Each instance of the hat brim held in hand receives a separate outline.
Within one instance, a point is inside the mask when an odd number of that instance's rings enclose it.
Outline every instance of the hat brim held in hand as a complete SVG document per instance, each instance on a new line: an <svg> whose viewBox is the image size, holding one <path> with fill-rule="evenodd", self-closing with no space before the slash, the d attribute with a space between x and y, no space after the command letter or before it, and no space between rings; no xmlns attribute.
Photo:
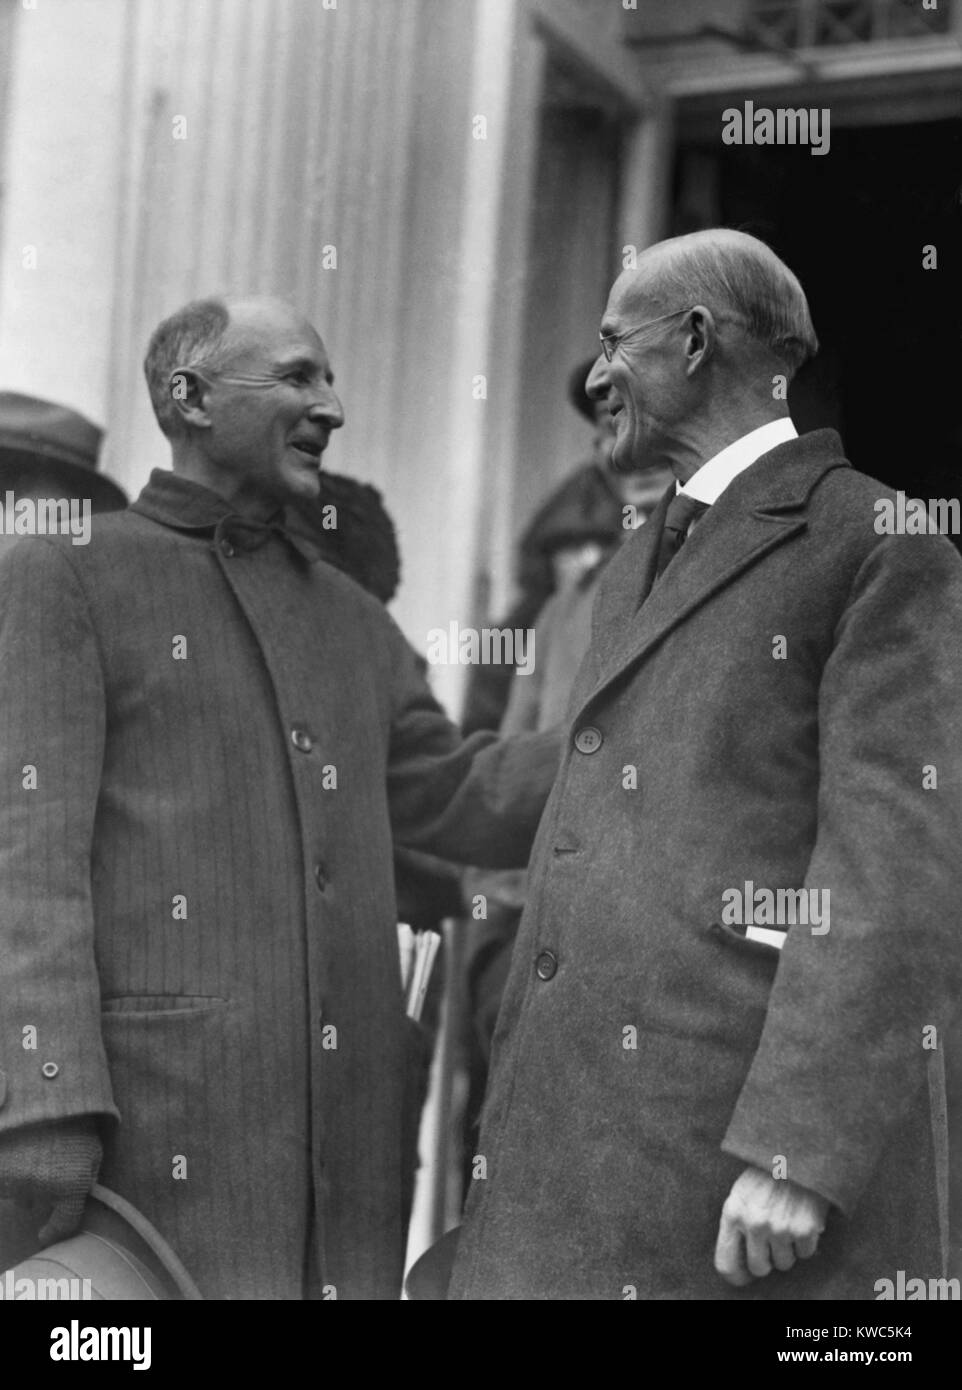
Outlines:
<svg viewBox="0 0 962 1390"><path fill-rule="evenodd" d="M29 1297L28 1288L32 1285L35 1296L50 1300L134 1300L153 1301L202 1300L202 1295L176 1255L148 1220L125 1199L100 1185L95 1185L89 1196L79 1234L42 1250L0 1276L2 1283L14 1290L15 1297Z"/></svg>

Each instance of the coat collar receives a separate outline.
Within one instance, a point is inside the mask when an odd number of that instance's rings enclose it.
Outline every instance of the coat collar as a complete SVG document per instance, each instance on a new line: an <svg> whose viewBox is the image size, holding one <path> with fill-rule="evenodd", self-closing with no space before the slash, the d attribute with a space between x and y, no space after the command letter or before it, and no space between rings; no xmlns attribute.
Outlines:
<svg viewBox="0 0 962 1390"><path fill-rule="evenodd" d="M805 529L809 496L824 475L835 468L850 466L844 456L839 436L832 430L819 430L776 446L735 478L692 531L681 554L654 583L659 545L667 508L675 492L673 483L647 522L628 541L610 567L598 599L593 626L598 655L599 678L585 704L597 696L709 598L774 549Z"/></svg>
<svg viewBox="0 0 962 1390"><path fill-rule="evenodd" d="M168 469L153 469L146 485L130 509L160 524L177 530L209 534L219 541L228 536L244 545L245 536L260 532L262 536L273 531L282 536L304 559L313 562L320 558L320 549L303 536L294 534L284 526L285 514L281 508L264 520L253 521L235 508L229 501L207 488Z"/></svg>

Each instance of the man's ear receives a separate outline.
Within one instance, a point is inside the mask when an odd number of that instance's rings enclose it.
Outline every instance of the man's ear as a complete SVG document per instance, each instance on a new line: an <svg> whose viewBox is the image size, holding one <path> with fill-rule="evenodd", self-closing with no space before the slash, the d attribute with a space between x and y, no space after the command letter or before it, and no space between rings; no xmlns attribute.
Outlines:
<svg viewBox="0 0 962 1390"><path fill-rule="evenodd" d="M177 368L171 375L169 387L172 403L184 423L196 428L209 428L211 423L207 408L208 382L193 368Z"/></svg>
<svg viewBox="0 0 962 1390"><path fill-rule="evenodd" d="M695 305L689 315L689 327L685 342L686 374L691 376L710 359L714 352L717 334L716 326L711 310L702 305Z"/></svg>

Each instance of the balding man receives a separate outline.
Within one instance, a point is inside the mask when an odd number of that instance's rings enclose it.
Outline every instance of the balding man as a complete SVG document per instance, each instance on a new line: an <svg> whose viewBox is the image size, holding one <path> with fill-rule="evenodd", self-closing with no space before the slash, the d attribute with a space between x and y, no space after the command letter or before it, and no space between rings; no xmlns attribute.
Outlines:
<svg viewBox="0 0 962 1390"><path fill-rule="evenodd" d="M937 535L879 536L875 503L893 494L849 465L832 430L797 437L784 403L786 382L818 345L799 282L765 245L737 232L709 231L655 245L612 287L588 391L607 398L617 421L614 466L666 462L676 479L651 519L612 560L595 606L591 647L572 694L566 755L535 843L527 904L495 1040L493 1073L451 1295L456 1298L673 1299L875 1299L882 1279L942 1275L945 1169L942 1039L959 986L962 816L962 567L950 543Z"/></svg>
<svg viewBox="0 0 962 1390"><path fill-rule="evenodd" d="M284 525L284 504L318 497L323 452L344 419L324 345L312 327L282 302L206 300L188 305L156 329L144 363L155 413L171 447L173 471L157 470L130 511L95 520L90 545L74 550L66 537L26 539L0 562L0 1193L35 1214L46 1243L74 1230L94 1176L138 1206L175 1249L206 1298L398 1298L401 1268L401 1117L406 1045L396 929L391 841L445 856L508 866L523 863L557 763L557 738L537 735L500 745L487 733L462 743L423 683L415 656L381 606ZM1 1248L0 1268L22 1254Z"/></svg>

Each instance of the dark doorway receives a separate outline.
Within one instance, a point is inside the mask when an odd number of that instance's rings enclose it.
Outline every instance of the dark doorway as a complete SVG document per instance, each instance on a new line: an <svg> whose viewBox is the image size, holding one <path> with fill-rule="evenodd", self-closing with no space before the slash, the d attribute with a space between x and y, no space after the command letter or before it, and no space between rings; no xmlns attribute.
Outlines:
<svg viewBox="0 0 962 1390"><path fill-rule="evenodd" d="M945 121L892 127L832 128L830 152L816 156L803 146L723 146L718 142L681 147L676 188L675 231L688 231L700 222L699 211L686 205L685 156L711 171L718 221L762 237L794 268L807 292L823 352L792 406L800 428L837 423L854 466L917 498L959 496L962 455L962 122ZM923 269L923 247L936 247L937 269Z"/></svg>

